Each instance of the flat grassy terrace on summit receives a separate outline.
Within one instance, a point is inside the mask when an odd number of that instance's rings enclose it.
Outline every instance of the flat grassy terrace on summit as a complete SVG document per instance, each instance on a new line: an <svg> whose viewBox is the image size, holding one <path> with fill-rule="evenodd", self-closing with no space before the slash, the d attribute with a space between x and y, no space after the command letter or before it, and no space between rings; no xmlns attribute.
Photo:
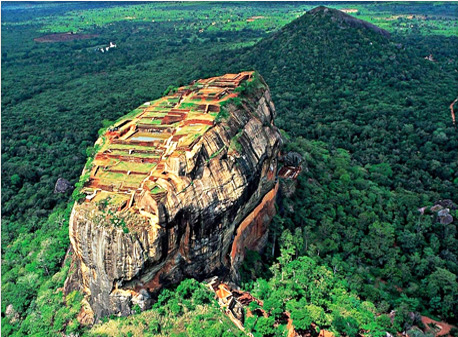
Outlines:
<svg viewBox="0 0 458 337"><path fill-rule="evenodd" d="M212 128L221 109L221 103L227 100L238 96L236 88L246 81L252 81L253 72L242 72L238 74L227 74L222 76L199 80L187 86L173 89L165 96L152 102L147 102L120 119L106 131L98 142L101 146L92 163L89 180L83 189L87 202L97 202L108 199L110 204L117 207L119 211L132 207L135 194L148 193L157 200L167 194L166 186L160 186L160 180L175 180L174 170L169 168L168 158L180 158L187 152L192 151L193 147L208 130Z"/></svg>

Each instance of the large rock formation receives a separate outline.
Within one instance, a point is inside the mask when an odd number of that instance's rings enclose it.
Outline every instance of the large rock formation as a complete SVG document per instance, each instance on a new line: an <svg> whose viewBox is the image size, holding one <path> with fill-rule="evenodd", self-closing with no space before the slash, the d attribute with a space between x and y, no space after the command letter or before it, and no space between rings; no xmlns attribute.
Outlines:
<svg viewBox="0 0 458 337"><path fill-rule="evenodd" d="M191 85L173 90L165 98L146 103L109 128L97 142L95 159L86 166L82 199L75 204L70 221L70 235L73 251L73 267L65 286L66 292L79 288L85 295L84 311L80 315L80 320L89 324L108 314L128 315L136 304L143 308L149 307L151 295L164 285L178 282L187 276L201 279L214 275L230 275L232 279L238 279L237 269L244 256L245 249L261 249L267 238L267 226L275 212L277 158L281 137L274 123L275 109L265 82L253 71L196 81Z"/></svg>

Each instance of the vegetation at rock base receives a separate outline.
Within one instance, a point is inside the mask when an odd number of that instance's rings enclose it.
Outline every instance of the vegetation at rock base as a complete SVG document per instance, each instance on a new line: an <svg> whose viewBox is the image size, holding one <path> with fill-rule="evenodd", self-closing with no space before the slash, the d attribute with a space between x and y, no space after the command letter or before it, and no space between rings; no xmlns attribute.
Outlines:
<svg viewBox="0 0 458 337"><path fill-rule="evenodd" d="M15 242L7 247L2 262L2 313L8 312L7 306L12 305L10 317L2 315L2 333L7 335L26 336L24 335L47 336L64 331L69 333L77 330L79 326L76 316L80 310L82 295L74 293L64 298L62 289L70 264L69 256L63 261L69 246L68 231L68 221L73 204L69 203L66 209L56 209L39 229L32 233L22 233Z"/></svg>
<svg viewBox="0 0 458 337"><path fill-rule="evenodd" d="M270 246L276 233L279 258L273 268L274 272L263 269L265 262L255 254L252 258L246 261L247 265L244 269L243 286L267 301L271 299L291 299L291 293L278 286L277 282L288 285L280 271L292 261L299 265L303 260L328 266L328 272L351 292L373 302L375 312L388 314L393 308L396 312L393 324L374 326L371 331L406 331L414 325L421 325L417 315L412 316L411 312L433 312L452 322L455 316L458 285L455 274L444 267L454 265L438 256L433 257L433 249L440 251L454 249L457 244L455 226L439 224L431 215L421 215L410 210L420 203L431 204L426 198L401 189L393 191L374 182L370 172L352 162L348 152L343 150L331 150L323 143L299 138L288 144L289 149L302 153L307 159L307 170L299 176L295 194L280 201L280 211L272 225ZM319 328L338 329L335 322L323 320ZM358 320L359 315L351 314L356 320L357 332L364 328L364 323ZM322 308L328 313L333 310L322 304ZM329 204L322 205L323 198L330 200ZM263 293L258 290L263 286L267 287ZM287 306L289 302L283 301L282 306ZM299 294L307 288L299 288ZM272 248L267 246L266 251L270 252ZM315 300L307 303L318 304ZM437 240L440 235L444 240Z"/></svg>
<svg viewBox="0 0 458 337"><path fill-rule="evenodd" d="M450 224L442 224L431 214L420 215L418 208L432 205L443 198L457 201L458 138L447 108L456 95L458 80L455 72L457 51L449 45L458 38L423 38L421 48L418 39L395 37L388 40L375 32L349 27L341 31L330 15L318 14L304 16L259 43L237 61L252 66L262 73L270 87L279 113L277 124L289 133L287 148L303 154L307 168L299 178L295 194L281 200L277 233L278 239L286 229L303 239L299 252L333 268L335 273L345 275L351 288L361 296L374 302L380 312L386 312L404 306L410 310L433 314L455 323L458 316L457 247L456 221ZM423 56L425 47L438 57L436 62L426 61ZM404 324L411 324L407 318Z"/></svg>
<svg viewBox="0 0 458 337"><path fill-rule="evenodd" d="M279 114L276 124L287 130L290 137L288 147L303 154L308 169L301 175L294 195L282 201L277 239L286 228L293 234L298 227L306 238L302 253L330 266L347 277L351 287L364 297L373 301L382 313L397 308L403 300L411 310L431 313L452 321L457 318L457 236L455 223L444 225L430 214L422 216L417 209L447 198L456 200L458 141L447 107L454 98L458 84L456 74L456 51L449 47L452 39L422 39L423 45L419 48L418 37L406 39L398 36L389 40L374 32L355 28L339 29L329 16L316 14L302 17L252 48L243 56L228 60L229 64L247 64L263 73L272 90ZM421 49L425 47L443 58L433 62L423 59ZM441 280L441 286L434 285L435 280Z"/></svg>
<svg viewBox="0 0 458 337"><path fill-rule="evenodd" d="M345 26L324 15L298 17L316 5L309 3L218 3L156 3L144 4L68 3L2 4L2 331L5 336L45 336L76 332L89 335L76 322L81 296L76 293L63 299L61 289L69 267L66 259L71 195L51 193L59 176L77 183L87 158L86 149L94 143L104 120L116 120L142 103L194 79L255 68L268 83L279 115L275 123L290 135L285 149L302 153L305 166L290 196L279 195L278 214L271 227L269 244L263 257L251 252L243 270L243 287L260 297L274 318L280 310L289 310L298 327L306 329L310 322L339 334L354 335L367 328L371 333L405 331L416 325L422 327L412 312L436 316L456 324L458 319L457 210L450 210L455 222L442 225L434 213L419 214L418 209L446 198L458 203L458 142L456 129L452 126L448 106L457 96L457 20L455 3L395 3L338 3L332 7L356 9L355 17L369 21L392 33L390 40L366 29ZM240 333L205 295L190 298L176 288L162 293L166 305L128 318L111 319L101 325L115 334L134 335L137 328L147 330L146 334L189 335L205 326L217 336ZM71 31L97 35L92 38L61 43L39 43L32 40L48 33ZM258 335L274 335L283 331L273 328L273 318L248 320L248 327ZM192 289L196 296L204 291L192 281L185 281L184 289ZM103 54L95 50L113 41L119 47ZM323 287L312 292L310 283L323 279ZM295 284L296 274L304 274L303 283ZM395 310L393 324L385 314ZM433 54L434 61L424 59Z"/></svg>
<svg viewBox="0 0 458 337"><path fill-rule="evenodd" d="M212 293L208 288L192 279L181 282L178 286L162 291L152 309L129 317L110 319L91 328L84 336L174 336L211 337L242 336L243 334L222 312Z"/></svg>
<svg viewBox="0 0 458 337"><path fill-rule="evenodd" d="M361 330L370 331L370 336L385 336L387 331L398 331L391 327L390 318L385 314L377 316L377 310L373 303L360 300L355 294L348 291L348 285L327 267L318 265L309 257L301 257L294 259L295 252L292 246L281 249L282 255L272 267L273 276L269 280L259 279L251 285L253 295L264 300L263 307L269 314L269 319L254 316L247 319L246 327L253 332L255 336L285 336L282 331L286 331L286 320L281 318L284 312L288 312L297 331L313 331L310 324L315 323L321 329L327 328L337 335L357 336ZM273 326L280 321L280 326Z"/></svg>

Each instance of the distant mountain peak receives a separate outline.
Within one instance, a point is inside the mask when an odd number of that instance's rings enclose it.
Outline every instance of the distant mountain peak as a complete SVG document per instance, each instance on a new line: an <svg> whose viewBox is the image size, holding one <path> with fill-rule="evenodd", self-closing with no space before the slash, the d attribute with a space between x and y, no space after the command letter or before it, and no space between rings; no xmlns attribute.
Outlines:
<svg viewBox="0 0 458 337"><path fill-rule="evenodd" d="M327 12L330 10L334 10L322 5L321 5L317 7L316 7L313 9L309 11L308 12L308 13L313 14L317 13L322 12L326 13Z"/></svg>
<svg viewBox="0 0 458 337"><path fill-rule="evenodd" d="M308 15L319 16L327 16L331 17L331 20L341 22L346 24L349 26L356 28L364 28L369 29L378 33L387 38L390 38L390 33L387 31L377 26L366 21L361 20L354 17L337 9L329 8L325 6L319 6L307 12Z"/></svg>

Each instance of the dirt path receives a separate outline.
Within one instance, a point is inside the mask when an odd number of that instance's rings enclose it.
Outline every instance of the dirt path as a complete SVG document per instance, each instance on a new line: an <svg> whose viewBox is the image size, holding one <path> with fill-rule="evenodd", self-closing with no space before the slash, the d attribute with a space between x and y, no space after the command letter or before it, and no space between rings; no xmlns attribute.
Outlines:
<svg viewBox="0 0 458 337"><path fill-rule="evenodd" d="M450 104L450 108L452 120L454 127L455 125L455 119L454 104L458 101L458 97Z"/></svg>
<svg viewBox="0 0 458 337"><path fill-rule="evenodd" d="M425 316L421 316L421 319L423 323L427 328L428 326L428 324L433 323L437 325L440 329L435 335L436 336L445 336L449 335L450 330L455 326L449 324L445 322L442 322L436 321L430 318Z"/></svg>

